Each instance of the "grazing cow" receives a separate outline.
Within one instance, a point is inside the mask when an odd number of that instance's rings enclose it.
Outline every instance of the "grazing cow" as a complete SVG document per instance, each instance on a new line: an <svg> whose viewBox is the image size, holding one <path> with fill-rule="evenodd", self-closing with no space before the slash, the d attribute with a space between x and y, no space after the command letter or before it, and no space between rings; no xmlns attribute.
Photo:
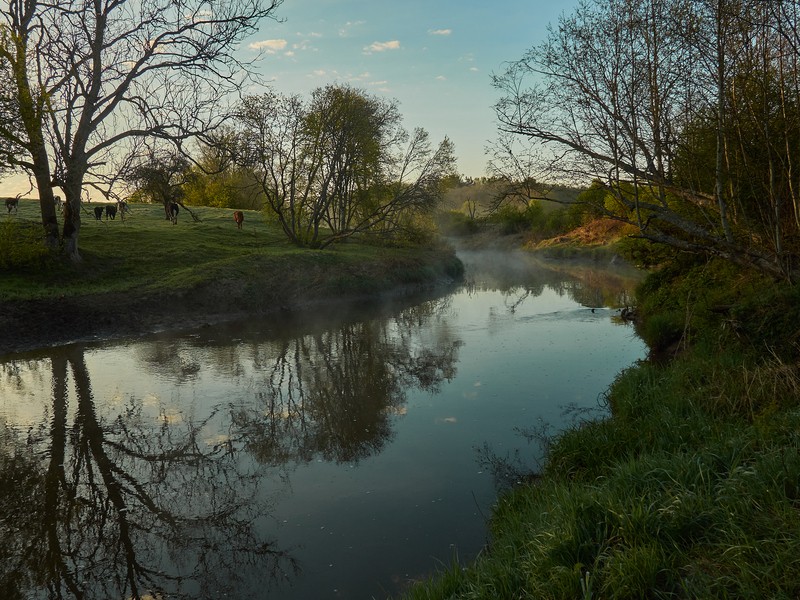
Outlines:
<svg viewBox="0 0 800 600"><path fill-rule="evenodd" d="M104 211L104 207L102 206L96 206L95 208L94 206L94 211L95 219L99 221L101 221L103 216Z"/></svg>
<svg viewBox="0 0 800 600"><path fill-rule="evenodd" d="M127 202L124 200L119 200L117 203L117 209L120 215L122 221L124 221L126 214L129 210Z"/></svg>
<svg viewBox="0 0 800 600"><path fill-rule="evenodd" d="M238 229L242 229L243 222L244 218L244 215L242 211L235 211L233 215L233 218L236 224Z"/></svg>
<svg viewBox="0 0 800 600"><path fill-rule="evenodd" d="M106 205L105 207L105 211L106 219L111 218L111 220L114 220L116 216L117 212L117 207L114 205Z"/></svg>
<svg viewBox="0 0 800 600"><path fill-rule="evenodd" d="M4 201L9 214L12 212L12 208L16 214L18 211L19 198L8 198Z"/></svg>
<svg viewBox="0 0 800 600"><path fill-rule="evenodd" d="M179 205L175 202L171 202L169 206L170 216L171 222L172 220L173 225L177 224L178 215L179 211Z"/></svg>

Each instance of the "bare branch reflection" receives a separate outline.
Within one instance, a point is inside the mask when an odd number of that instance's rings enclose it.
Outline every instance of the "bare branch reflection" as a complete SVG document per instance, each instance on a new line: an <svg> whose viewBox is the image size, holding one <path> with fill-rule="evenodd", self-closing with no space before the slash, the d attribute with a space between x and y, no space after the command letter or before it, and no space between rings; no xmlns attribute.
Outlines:
<svg viewBox="0 0 800 600"><path fill-rule="evenodd" d="M262 371L256 394L257 405L239 408L234 414L233 423L240 433L240 439L261 463L275 465L293 461L301 463L316 457L335 462L355 462L380 451L392 437L392 417L403 412L408 390L415 388L436 392L442 382L455 376L458 351L462 343L447 327L434 327L437 316L448 307L446 300L426 303L403 311L393 319L380 319L344 324L339 327L285 341L276 346L272 365ZM420 332L439 332L435 338L419 340Z"/></svg>
<svg viewBox="0 0 800 600"><path fill-rule="evenodd" d="M15 539L15 559L0 563L0 589L3 598L133 598L154 597L215 598L235 592L236 597L260 597L266 583L287 578L296 567L291 557L257 535L255 522L269 514L258 496L261 474L241 467L234 456L202 440L205 421L172 423L163 411L157 421L144 414L141 401L130 398L122 413L110 423L98 418L82 347L72 347L52 358L52 417L30 433L25 453L18 440L16 450L28 459L35 478L15 479L18 460L2 456L2 489L14 489L16 493L0 495L4 540ZM68 422L71 377L75 401L71 426Z"/></svg>

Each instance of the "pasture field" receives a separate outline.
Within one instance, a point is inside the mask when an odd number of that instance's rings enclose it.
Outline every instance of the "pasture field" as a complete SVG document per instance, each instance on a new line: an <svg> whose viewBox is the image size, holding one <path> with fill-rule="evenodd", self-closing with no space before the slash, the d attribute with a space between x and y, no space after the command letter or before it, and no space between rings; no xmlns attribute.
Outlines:
<svg viewBox="0 0 800 600"><path fill-rule="evenodd" d="M84 204L79 246L83 261L75 265L60 261L32 268L0 270L0 298L5 300L73 296L111 292L143 293L192 288L218 279L263 278L269 268L273 285L313 286L319 269L323 269L327 277L336 277L336 267L342 268L338 275L347 280L350 274L370 273L369 264L384 261L405 263L408 270L418 261L427 262L430 251L417 248L393 248L355 243L345 243L324 251L303 249L290 244L277 225L268 224L258 211L244 211L244 227L238 231L233 218L233 209L191 207L201 220L196 222L185 210L181 210L176 226L165 218L163 206L154 204L132 204L127 218L95 220L92 210L97 204ZM40 219L38 201L22 199L17 213L0 215L0 225L14 220L22 227L38 228ZM408 271L405 275L413 282L418 277ZM352 282L356 291L367 284Z"/></svg>
<svg viewBox="0 0 800 600"><path fill-rule="evenodd" d="M336 299L379 295L394 290L424 287L461 277L461 265L452 251L443 247L430 248L377 246L353 241L324 250L303 249L290 244L277 225L269 224L258 211L244 211L244 227L239 231L233 219L233 209L190 207L200 218L196 221L182 208L176 226L166 219L161 204L131 204L128 217L96 221L93 212L94 204L84 204L79 245L82 262L73 264L60 257L38 257L24 265L0 266L0 344L16 335L30 338L25 346L51 342L48 330L52 330L53 342L75 334L58 333L55 329L77 328L96 335L95 327L88 326L91 315L113 308L131 313L148 313L162 325L168 312L219 316L231 313L264 312L290 309ZM38 201L22 199L17 214L0 214L0 254L16 251L9 237L41 236ZM32 312L46 316L44 324L30 316ZM70 318L58 325L53 313Z"/></svg>

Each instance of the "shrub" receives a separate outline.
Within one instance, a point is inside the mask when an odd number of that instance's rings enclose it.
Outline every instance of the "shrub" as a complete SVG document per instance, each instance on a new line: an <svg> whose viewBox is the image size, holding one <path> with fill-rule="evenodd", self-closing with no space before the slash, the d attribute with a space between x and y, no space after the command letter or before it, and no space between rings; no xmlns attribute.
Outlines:
<svg viewBox="0 0 800 600"><path fill-rule="evenodd" d="M476 220L463 212L452 210L441 213L437 217L437 224L442 234L448 236L465 237L476 233L479 227Z"/></svg>
<svg viewBox="0 0 800 600"><path fill-rule="evenodd" d="M35 223L24 223L14 220L8 220L0 224L0 269L13 270L40 266L49 254L43 242L41 228Z"/></svg>

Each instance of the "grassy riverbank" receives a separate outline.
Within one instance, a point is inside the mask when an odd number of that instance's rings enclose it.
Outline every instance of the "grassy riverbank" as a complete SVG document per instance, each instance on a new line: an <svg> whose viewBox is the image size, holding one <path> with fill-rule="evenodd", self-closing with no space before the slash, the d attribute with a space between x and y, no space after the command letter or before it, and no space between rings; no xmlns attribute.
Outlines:
<svg viewBox="0 0 800 600"><path fill-rule="evenodd" d="M474 563L463 569L456 564L408 594L411 599L480 598L789 598L800 597L800 420L800 287L779 284L714 263L676 266L648 278L639 291L643 335L670 359L633 366L619 375L606 396L614 418L583 423L552 440L543 472L534 482L502 495L492 513L490 545Z"/></svg>
<svg viewBox="0 0 800 600"><path fill-rule="evenodd" d="M36 202L22 200L18 214L0 217L0 245L5 262L0 268L0 353L88 337L128 335L169 327L188 328L223 319L313 307L319 304L409 291L460 278L462 265L446 248L388 247L351 242L323 251L304 250L291 245L275 225L266 224L260 214L246 210L243 230L237 230L230 209L197 208L201 221L196 222L183 210L176 226L165 220L162 206L134 205L127 220L97 220L85 213L80 242L83 261L74 265L36 253L37 244L25 244L25 236L39 236Z"/></svg>

